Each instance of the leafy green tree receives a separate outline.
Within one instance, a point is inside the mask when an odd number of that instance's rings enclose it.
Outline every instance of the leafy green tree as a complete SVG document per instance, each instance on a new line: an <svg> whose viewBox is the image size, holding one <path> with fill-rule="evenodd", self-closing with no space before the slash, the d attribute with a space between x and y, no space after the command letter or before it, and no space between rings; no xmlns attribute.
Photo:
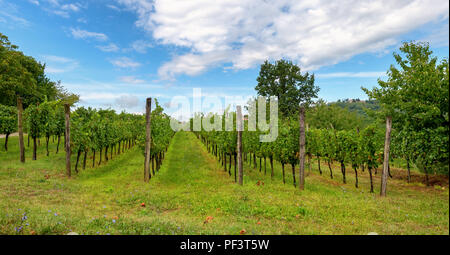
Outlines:
<svg viewBox="0 0 450 255"><path fill-rule="evenodd" d="M370 98L378 100L382 108L379 115L386 116L392 116L394 129L407 131L413 133L411 144L424 146L416 148L422 150L430 145L428 142L437 144L431 144L432 151L416 154L414 161L427 176L432 168L435 172L448 173L448 164L449 160L448 147L449 121L449 68L448 59L443 59L439 63L437 57L433 57L428 43L405 42L400 48L400 53L393 53L397 66L392 65L388 72L388 81L378 80L379 87L371 90L363 88ZM434 149L440 153L433 153Z"/></svg>
<svg viewBox="0 0 450 255"><path fill-rule="evenodd" d="M20 96L23 98L24 108L31 104L35 104L40 102L44 102L46 99L50 101L58 99L61 88L60 84L53 82L45 75L45 65L38 62L32 57L24 55L22 52L18 51L18 47L10 43L10 42L6 36L0 33L0 104L11 106L15 106L17 101L17 97Z"/></svg>
<svg viewBox="0 0 450 255"><path fill-rule="evenodd" d="M259 95L267 97L274 96L278 97L279 111L286 117L296 115L299 109L298 108L301 103L306 104L311 103L311 99L316 97L319 90L319 88L314 86L314 74L310 75L309 73L301 74L300 67L287 60L282 59L272 63L266 60L261 66L259 75L257 79L258 84L256 85L255 89Z"/></svg>

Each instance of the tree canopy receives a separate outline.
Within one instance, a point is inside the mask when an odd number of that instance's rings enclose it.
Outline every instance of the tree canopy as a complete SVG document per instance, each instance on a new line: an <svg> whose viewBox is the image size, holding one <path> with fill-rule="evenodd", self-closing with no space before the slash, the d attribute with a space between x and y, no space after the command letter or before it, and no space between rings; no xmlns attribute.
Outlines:
<svg viewBox="0 0 450 255"><path fill-rule="evenodd" d="M24 108L31 104L41 103L47 100L50 101L67 98L72 102L78 101L78 97L71 94L64 90L59 82L52 81L45 75L45 65L37 61L32 56L27 56L22 52L18 50L18 46L14 45L9 41L8 37L0 33L0 104L10 106L15 106L19 95L23 100Z"/></svg>
<svg viewBox="0 0 450 255"><path fill-rule="evenodd" d="M272 63L267 60L261 65L259 75L257 79L258 84L256 85L255 89L259 95L267 97L274 96L278 97L279 110L283 116L288 117L296 114L300 104L307 106L312 103L312 99L317 97L319 89L314 83L315 79L313 74L306 73L302 75L300 67L287 60L282 59Z"/></svg>

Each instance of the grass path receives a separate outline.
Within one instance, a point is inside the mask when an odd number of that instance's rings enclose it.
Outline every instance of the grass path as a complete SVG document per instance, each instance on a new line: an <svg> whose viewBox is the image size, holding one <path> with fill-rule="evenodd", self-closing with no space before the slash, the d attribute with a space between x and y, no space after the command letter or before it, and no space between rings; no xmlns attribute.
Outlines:
<svg viewBox="0 0 450 255"><path fill-rule="evenodd" d="M291 182L290 167L286 168L286 184L282 184L280 165L275 165L275 176L274 180L245 164L244 186L239 187L223 168L192 133L179 132L174 137L160 171L147 184L143 183L143 156L139 148L134 148L99 167L86 169L70 180L64 177L64 153L47 157L42 146L38 150L38 161L28 160L31 153L27 151L27 162L24 166L17 161L17 138L12 136L9 153L0 151L0 234L62 234L73 231L83 234L238 234L243 230L248 234L364 234L373 231L383 234L449 234L449 203L448 186L445 191L414 185L406 185L397 179L389 182L389 197L381 199L378 195L368 193L367 173L361 173L360 188L356 190L349 175L349 184L342 185L338 169L334 170L336 177L332 180L325 174L321 177L314 168L306 180L306 190L301 192L294 188ZM56 146L51 143L51 151ZM258 181L265 184L257 185Z"/></svg>

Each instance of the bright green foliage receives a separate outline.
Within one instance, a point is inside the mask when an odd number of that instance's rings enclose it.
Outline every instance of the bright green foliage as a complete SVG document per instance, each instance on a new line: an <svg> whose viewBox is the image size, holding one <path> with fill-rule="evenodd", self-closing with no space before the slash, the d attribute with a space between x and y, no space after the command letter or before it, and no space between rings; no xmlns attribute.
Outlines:
<svg viewBox="0 0 450 255"><path fill-rule="evenodd" d="M17 129L17 109L16 107L0 105L0 134L9 134L14 133Z"/></svg>
<svg viewBox="0 0 450 255"><path fill-rule="evenodd" d="M274 96L278 97L279 109L282 115L286 117L296 115L300 104L307 106L312 103L312 99L316 98L320 87L314 86L314 74L310 75L309 73L301 74L300 67L287 60L282 59L272 63L266 60L261 66L259 75L257 79L258 84L255 88L259 95L267 97Z"/></svg>
<svg viewBox="0 0 450 255"><path fill-rule="evenodd" d="M41 109L39 106L35 105L30 105L24 112L25 120L26 120L25 124L27 128L28 134L29 135L33 138L38 138L42 135L44 128L45 123L43 122L47 119L41 114Z"/></svg>
<svg viewBox="0 0 450 255"><path fill-rule="evenodd" d="M362 161L369 169L373 169L377 168L380 163L381 156L383 152L383 133L376 129L375 125L370 125L361 131L360 144L360 148L359 152Z"/></svg>
<svg viewBox="0 0 450 255"><path fill-rule="evenodd" d="M320 100L312 106L306 113L306 122L309 123L310 127L321 129L323 128L327 129L332 128L338 130L349 130L362 129L367 125L368 119L362 115L350 110L346 108L343 108L335 104L328 104L323 101L324 100Z"/></svg>
<svg viewBox="0 0 450 255"><path fill-rule="evenodd" d="M17 111L16 107L0 105L0 134L4 134L8 136L16 131L18 126L17 117ZM8 139L5 139L5 144L4 146L6 151L8 148Z"/></svg>
<svg viewBox="0 0 450 255"><path fill-rule="evenodd" d="M45 65L38 62L32 57L26 56L21 52L17 50L18 47L10 43L7 37L0 33L0 104L11 106L15 106L17 103L17 97L21 96L23 99L24 108L28 107L28 105L43 102L47 99L50 100L55 100L61 97L64 93L64 92L59 83L52 82L44 73Z"/></svg>
<svg viewBox="0 0 450 255"><path fill-rule="evenodd" d="M404 43L400 49L400 53L393 53L397 66L392 65L388 72L388 81L379 80L379 87L371 90L362 88L370 97L380 102L382 109L380 116L392 116L394 129L405 134L411 140L407 143L414 148L414 160L421 170L426 173L430 169L439 172L448 174L448 164L449 160L448 145L449 123L449 67L448 60L444 59L439 64L437 58L432 56L432 52L427 43Z"/></svg>
<svg viewBox="0 0 450 255"><path fill-rule="evenodd" d="M152 158L157 157L161 160L161 156L158 156L166 151L174 134L174 132L170 125L170 117L163 113L163 108L159 104L157 100L155 100L155 109L151 113L151 141L150 154ZM129 136L134 137L134 134L137 134L136 139L138 139L142 153L145 154L145 140L146 136L145 129L145 116L139 116L139 119L135 116L129 116L128 120L125 121L125 123L135 122L135 125L131 125L131 129L127 132Z"/></svg>

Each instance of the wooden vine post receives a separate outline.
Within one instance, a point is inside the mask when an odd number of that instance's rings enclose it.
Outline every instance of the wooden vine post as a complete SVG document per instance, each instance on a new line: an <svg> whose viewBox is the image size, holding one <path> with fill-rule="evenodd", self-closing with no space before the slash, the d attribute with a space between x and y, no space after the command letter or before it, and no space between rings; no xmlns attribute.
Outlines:
<svg viewBox="0 0 450 255"><path fill-rule="evenodd" d="M148 183L151 177L150 169L150 165L151 135L151 98L147 98L146 103L146 130L145 149L145 153L144 174L144 181Z"/></svg>
<svg viewBox="0 0 450 255"><path fill-rule="evenodd" d="M23 127L23 122L22 117L23 109L22 98L20 97L17 98L18 116L18 125L19 139L20 157L20 161L23 163L25 163L25 151L24 146Z"/></svg>
<svg viewBox="0 0 450 255"><path fill-rule="evenodd" d="M389 167L389 158L390 144L391 130L392 122L392 118L393 117L389 116L386 119L386 129L385 138L384 151L384 155L383 170L381 178L381 186L380 195L382 196L386 196L387 183Z"/></svg>
<svg viewBox="0 0 450 255"><path fill-rule="evenodd" d="M237 156L238 164L239 182L238 180L239 185L243 185L243 171L242 152L242 134L243 128L242 117L241 106L237 106L236 108L237 114L236 112L237 132Z"/></svg>
<svg viewBox="0 0 450 255"><path fill-rule="evenodd" d="M68 104L64 104L65 116L65 142L66 162L66 173L69 178L71 177L71 166L70 159L71 155L70 140L70 105Z"/></svg>
<svg viewBox="0 0 450 255"><path fill-rule="evenodd" d="M300 190L304 190L305 177L304 173L305 157L305 109L302 105L299 110L299 123L300 127L299 142L299 186Z"/></svg>

